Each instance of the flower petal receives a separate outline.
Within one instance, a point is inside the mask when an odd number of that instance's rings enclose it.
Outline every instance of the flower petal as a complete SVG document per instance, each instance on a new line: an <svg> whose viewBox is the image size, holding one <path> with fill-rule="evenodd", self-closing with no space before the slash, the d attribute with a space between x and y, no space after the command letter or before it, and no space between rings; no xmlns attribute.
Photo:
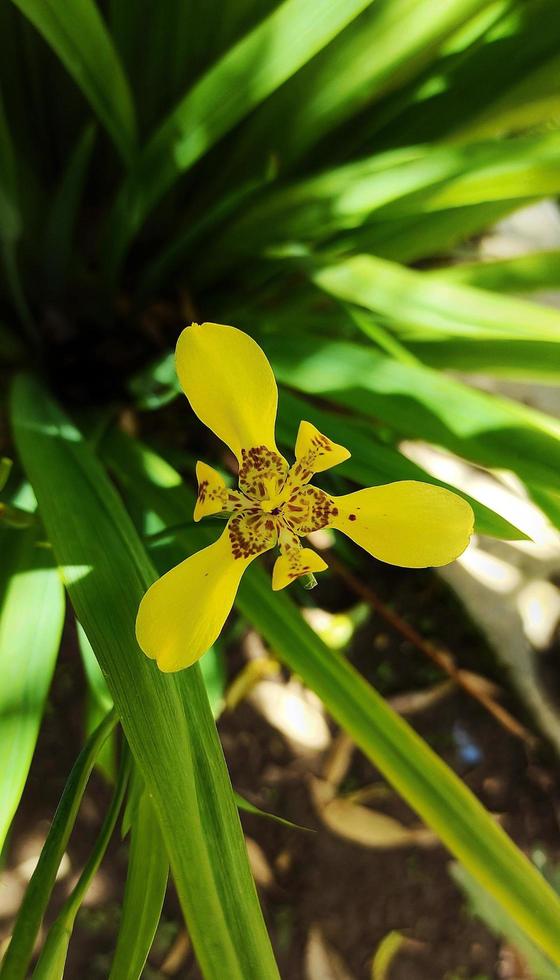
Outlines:
<svg viewBox="0 0 560 980"><path fill-rule="evenodd" d="M228 488L220 474L206 463L198 461L196 467L196 472L198 483L198 494L193 516L196 523L203 517L217 514L235 512L243 509L248 503L245 497L237 491Z"/></svg>
<svg viewBox="0 0 560 980"><path fill-rule="evenodd" d="M255 542L254 534L242 552L238 546L240 533L238 525L243 521L244 513L231 519L220 538L210 546L196 553L168 572L148 589L140 604L136 622L136 637L141 648L151 659L156 659L161 671L171 672L190 666L198 660L216 640L231 609L243 573L256 556L274 545L277 535Z"/></svg>
<svg viewBox="0 0 560 980"><path fill-rule="evenodd" d="M296 484L307 483L313 474L325 471L341 463L350 457L350 452L344 447L335 443L323 434L311 423L307 421L301 421L298 432L295 449L296 462L290 473L290 481Z"/></svg>
<svg viewBox="0 0 560 980"><path fill-rule="evenodd" d="M278 398L276 382L270 365L263 351L251 337L234 327L211 323L193 324L181 332L176 349L176 368L180 383L194 411L201 421L229 446L241 464L242 450L263 445L276 452L274 433Z"/></svg>
<svg viewBox="0 0 560 980"><path fill-rule="evenodd" d="M340 530L376 558L391 564L406 567L418 567L443 566L460 556L467 546L473 530L474 516L471 506L461 497L443 488L415 481L403 481L366 489L333 499L338 511L330 520L330 526Z"/></svg>
<svg viewBox="0 0 560 980"><path fill-rule="evenodd" d="M279 543L282 552L276 561L273 569L272 590L277 591L283 589L301 576L323 571L328 567L326 562L312 549L302 547L298 537L284 529L280 533Z"/></svg>
<svg viewBox="0 0 560 980"><path fill-rule="evenodd" d="M290 529L301 536L331 525L338 512L333 498L322 490L311 485L304 485L293 490L283 509L283 517Z"/></svg>
<svg viewBox="0 0 560 980"><path fill-rule="evenodd" d="M288 465L285 459L275 452L263 445L247 449L242 449L242 461L239 471L239 488L252 500L260 502L276 498L284 486L288 470Z"/></svg>

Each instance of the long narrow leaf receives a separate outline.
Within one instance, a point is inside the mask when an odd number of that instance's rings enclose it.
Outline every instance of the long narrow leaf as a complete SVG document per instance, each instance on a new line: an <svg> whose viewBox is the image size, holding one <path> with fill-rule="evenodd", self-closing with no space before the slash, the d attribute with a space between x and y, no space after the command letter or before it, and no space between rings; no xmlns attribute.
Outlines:
<svg viewBox="0 0 560 980"><path fill-rule="evenodd" d="M169 864L165 847L155 812L148 795L144 790L141 794L132 824L128 871L117 945L111 968L109 980L138 980L144 967L158 925L167 885Z"/></svg>
<svg viewBox="0 0 560 980"><path fill-rule="evenodd" d="M117 722L116 712L110 712L89 739L76 760L66 784L38 862L31 878L18 914L10 943L0 970L1 980L25 980L37 934L53 888L58 870L68 842L88 780L100 749Z"/></svg>
<svg viewBox="0 0 560 980"><path fill-rule="evenodd" d="M40 511L78 617L97 656L141 776L152 799L164 837L176 885L202 971L209 978L244 980L247 976L278 977L252 879L231 786L198 667L177 675L164 675L140 652L133 630L141 597L156 575L116 492L82 436L37 382L25 376L15 380L12 401L13 424L19 452L37 496Z"/></svg>
<svg viewBox="0 0 560 980"><path fill-rule="evenodd" d="M76 917L88 889L97 871L105 853L117 821L124 797L130 770L130 755L126 749L121 764L112 799L93 849L78 881L49 930L34 973L34 980L62 980L70 941Z"/></svg>
<svg viewBox="0 0 560 980"><path fill-rule="evenodd" d="M113 268L117 266L132 236L167 189L226 133L327 44L370 4L373 0L316 0L312 5L306 0L286 0L237 44L204 75L171 112L148 144L119 194L111 220L108 242L108 265Z"/></svg>
<svg viewBox="0 0 560 980"><path fill-rule="evenodd" d="M0 673L2 680L0 687L0 850L24 788L37 738L60 643L65 607L64 591L56 568L49 554L41 545L41 534L36 525L23 531L0 529Z"/></svg>
<svg viewBox="0 0 560 980"><path fill-rule="evenodd" d="M50 294L57 294L64 286L70 263L73 245L73 237L79 208L95 139L96 131L95 125L90 123L86 126L77 143L67 165L52 203L45 231L44 254L45 275L47 288Z"/></svg>
<svg viewBox="0 0 560 980"><path fill-rule="evenodd" d="M109 33L93 0L74 0L70 3L61 3L56 0L13 0L13 2L32 23L54 50L76 82L113 139L124 160L130 161L135 153L136 129L134 110L128 84Z"/></svg>
<svg viewBox="0 0 560 980"><path fill-rule="evenodd" d="M369 255L360 255L318 271L314 277L315 282L332 295L344 300L356 303L388 318L403 339L423 339L434 335L442 337L467 337L480 340L545 341L560 344L560 313L550 308L445 280L440 277L433 277Z"/></svg>

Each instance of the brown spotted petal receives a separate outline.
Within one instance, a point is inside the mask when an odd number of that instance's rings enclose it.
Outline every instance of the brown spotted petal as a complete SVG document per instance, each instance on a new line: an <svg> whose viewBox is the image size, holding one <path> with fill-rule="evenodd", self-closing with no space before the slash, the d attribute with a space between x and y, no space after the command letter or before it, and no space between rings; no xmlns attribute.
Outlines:
<svg viewBox="0 0 560 980"><path fill-rule="evenodd" d="M274 592L283 589L299 577L323 571L328 567L325 561L315 552L309 548L303 548L297 535L284 528L280 531L279 543L281 554L275 563L273 571L272 586Z"/></svg>
<svg viewBox="0 0 560 980"><path fill-rule="evenodd" d="M196 468L196 472L198 483L198 493L194 511L194 519L197 523L203 517L220 513L232 513L241 510L249 504L246 498L238 491L232 490L226 486L225 482L218 472L204 462L198 461Z"/></svg>
<svg viewBox="0 0 560 980"><path fill-rule="evenodd" d="M267 551L276 545L278 537L278 520L273 516L265 513L258 507L254 507L233 516L228 523L228 530L232 554L235 559L247 559Z"/></svg>
<svg viewBox="0 0 560 980"><path fill-rule="evenodd" d="M284 485L288 470L288 465L285 459L276 452L263 445L247 449L242 449L242 461L239 472L239 489L253 500L258 501L271 500L279 494Z"/></svg>
<svg viewBox="0 0 560 980"><path fill-rule="evenodd" d="M297 486L307 483L315 473L323 472L343 462L351 456L350 452L344 447L334 442L322 433L310 422L302 421L299 427L295 450L296 460L289 472L288 481L290 485Z"/></svg>
<svg viewBox="0 0 560 980"><path fill-rule="evenodd" d="M320 529L330 524L338 513L338 509L332 498L323 491L311 485L307 485L296 490L290 497L283 509L283 516L287 524L299 535L304 535Z"/></svg>

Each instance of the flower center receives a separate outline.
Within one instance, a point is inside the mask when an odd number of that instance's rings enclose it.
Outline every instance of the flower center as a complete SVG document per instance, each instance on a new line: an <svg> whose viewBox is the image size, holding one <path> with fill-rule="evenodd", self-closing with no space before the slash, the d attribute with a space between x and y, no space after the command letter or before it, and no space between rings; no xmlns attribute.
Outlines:
<svg viewBox="0 0 560 980"><path fill-rule="evenodd" d="M261 508L264 513L276 516L280 515L285 500L283 499L281 494L278 494L270 498L261 500L259 503Z"/></svg>

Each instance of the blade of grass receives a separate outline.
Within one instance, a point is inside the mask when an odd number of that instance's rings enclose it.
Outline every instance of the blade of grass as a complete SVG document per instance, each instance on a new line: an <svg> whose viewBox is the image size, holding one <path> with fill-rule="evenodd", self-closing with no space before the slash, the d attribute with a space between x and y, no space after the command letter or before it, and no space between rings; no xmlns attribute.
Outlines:
<svg viewBox="0 0 560 980"><path fill-rule="evenodd" d="M560 281L560 251L532 252L534 253L501 260L470 262L464 262L428 271L425 275L447 282L506 293L521 293L547 289L556 289Z"/></svg>
<svg viewBox="0 0 560 980"><path fill-rule="evenodd" d="M90 737L76 760L65 786L45 843L21 904L8 948L0 970L1 980L25 980L37 934L49 900L60 864L68 843L88 780L101 747L117 723L117 715L112 710Z"/></svg>
<svg viewBox="0 0 560 980"><path fill-rule="evenodd" d="M142 791L132 822L128 870L120 925L116 948L108 980L139 980L152 944L160 917L167 885L169 866L165 846L154 809L147 793Z"/></svg>
<svg viewBox="0 0 560 980"><path fill-rule="evenodd" d="M23 531L0 529L0 675L2 679L0 687L0 851L23 791L36 743L60 643L65 609L64 591L56 568L48 552L41 548L41 533L35 525Z"/></svg>
<svg viewBox="0 0 560 980"><path fill-rule="evenodd" d="M136 143L136 126L134 109L127 81L109 33L97 7L93 0L75 0L71 3L58 3L54 0L11 0L31 22L53 49L75 81L107 130L124 160L130 163L135 153Z"/></svg>
<svg viewBox="0 0 560 980"><path fill-rule="evenodd" d="M434 335L444 337L465 337L482 340L532 341L560 343L560 312L550 308L449 281L440 276L435 277L368 255L361 255L319 270L313 277L315 283L331 295L345 301L355 303L390 319L395 331L405 340L417 340Z"/></svg>
<svg viewBox="0 0 560 980"><path fill-rule="evenodd" d="M503 908L480 885L464 868L452 863L450 872L453 879L467 897L471 913L481 920L496 935L504 938L508 945L518 950L533 976L539 980L560 980L560 970L531 942Z"/></svg>
<svg viewBox="0 0 560 980"><path fill-rule="evenodd" d="M379 153L277 188L259 196L253 205L239 212L219 239L220 249L234 254L258 253L266 246L295 241L317 244L335 234L359 228L366 234L368 224L417 216L427 213L518 199L537 198L560 192L560 135L555 132L498 142L493 141L457 146L408 146Z"/></svg>
<svg viewBox="0 0 560 980"><path fill-rule="evenodd" d="M263 636L281 660L319 696L331 714L415 810L438 834L445 844L509 912L512 917L555 962L560 963L560 900L534 867L455 774L357 672L344 658L328 649L305 622L287 592L273 593L268 577L259 566L253 565L244 576L236 605ZM106 435L101 448L134 504L160 520L162 526L178 524L194 505L194 495L182 485L178 474L162 458L124 435L113 430ZM216 535L201 526L178 532L174 542L160 552L161 570L175 563Z"/></svg>
<svg viewBox="0 0 560 980"><path fill-rule="evenodd" d="M78 645L87 682L87 697L85 719L85 732L87 737L98 726L105 715L112 709L113 705L106 683L90 643L80 624L76 622ZM96 765L110 784L115 780L117 770L116 759L116 733L112 733L103 746L97 758Z"/></svg>
<svg viewBox="0 0 560 980"><path fill-rule="evenodd" d="M102 861L118 818L122 806L130 771L130 753L125 749L119 770L112 799L93 849L76 885L49 930L33 975L34 980L62 980L70 941L76 917L88 889Z"/></svg>
<svg viewBox="0 0 560 980"><path fill-rule="evenodd" d="M36 340L32 319L27 303L21 279L17 254L17 245L23 231L23 220L21 212L17 175L18 169L15 150L10 132L1 91L0 93L0 244L5 278L15 308L30 340L34 344Z"/></svg>
<svg viewBox="0 0 560 980"><path fill-rule="evenodd" d="M559 384L560 376L560 358L558 344L545 342L494 340L476 340L469 338L448 338L443 339L435 337L431 340L426 339L408 342L407 346L420 361L429 367L442 370L447 368L462 372L480 372L495 376L539 383Z"/></svg>
<svg viewBox="0 0 560 980"><path fill-rule="evenodd" d="M164 675L141 653L134 635L135 618L141 597L156 575L121 501L98 460L79 432L37 381L23 375L13 384L12 417L20 457L34 488L42 517L78 617L97 656L140 773L153 802L166 845L175 882L201 970L207 978L242 980L249 976L277 978L277 972L250 871L238 815L221 748L198 667L173 675Z"/></svg>
<svg viewBox="0 0 560 980"><path fill-rule="evenodd" d="M47 289L51 295L60 293L65 284L72 254L74 231L82 195L95 140L96 128L94 124L88 123L82 133L71 155L50 208L45 230L44 247L44 266Z"/></svg>

